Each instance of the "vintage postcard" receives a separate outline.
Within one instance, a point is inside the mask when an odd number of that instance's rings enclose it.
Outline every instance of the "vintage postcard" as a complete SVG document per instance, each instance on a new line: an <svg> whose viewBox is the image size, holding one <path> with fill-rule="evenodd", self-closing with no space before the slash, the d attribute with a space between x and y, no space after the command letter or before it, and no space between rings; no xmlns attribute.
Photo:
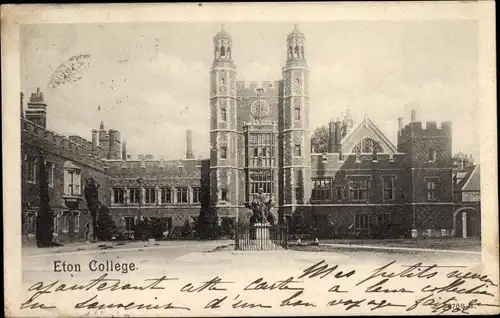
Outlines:
<svg viewBox="0 0 500 318"><path fill-rule="evenodd" d="M2 104L4 271L5 316L11 317L37 317L294 316L499 314L499 289L495 37L494 2L304 3L53 5L2 5Z"/></svg>

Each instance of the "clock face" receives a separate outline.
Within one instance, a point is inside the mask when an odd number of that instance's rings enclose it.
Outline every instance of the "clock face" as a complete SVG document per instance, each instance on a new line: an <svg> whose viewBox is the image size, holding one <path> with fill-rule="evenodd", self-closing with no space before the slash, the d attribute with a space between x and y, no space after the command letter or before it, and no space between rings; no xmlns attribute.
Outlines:
<svg viewBox="0 0 500 318"><path fill-rule="evenodd" d="M256 120L261 119L266 117L269 115L271 108L269 104L264 100L255 100L251 105L251 113Z"/></svg>

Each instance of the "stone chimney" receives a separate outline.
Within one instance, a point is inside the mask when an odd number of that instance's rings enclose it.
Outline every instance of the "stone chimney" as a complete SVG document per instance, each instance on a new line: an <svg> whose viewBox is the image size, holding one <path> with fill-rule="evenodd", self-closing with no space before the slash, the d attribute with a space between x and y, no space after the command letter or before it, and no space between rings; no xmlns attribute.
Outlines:
<svg viewBox="0 0 500 318"><path fill-rule="evenodd" d="M192 130L188 130L190 129L186 130L186 159L194 159L194 156L192 148Z"/></svg>
<svg viewBox="0 0 500 318"><path fill-rule="evenodd" d="M400 117L398 119L398 134L400 134L403 127L403 119L404 118Z"/></svg>
<svg viewBox="0 0 500 318"><path fill-rule="evenodd" d="M43 93L40 90L40 88L37 88L37 92L31 94L30 100L27 104L27 107L25 116L27 120L31 121L40 126L47 128L47 123L46 119L47 111L47 106L44 101Z"/></svg>
<svg viewBox="0 0 500 318"><path fill-rule="evenodd" d="M112 159L122 159L120 158L121 152L121 136L120 132L114 129L110 129L108 133L109 137L109 158Z"/></svg>
<svg viewBox="0 0 500 318"><path fill-rule="evenodd" d="M98 131L95 129L93 129L92 132L92 151L96 151L98 146Z"/></svg>
<svg viewBox="0 0 500 318"><path fill-rule="evenodd" d="M335 139L336 151L340 151L341 147L341 140L342 136L341 127L342 123L338 117L337 120L335 123Z"/></svg>
<svg viewBox="0 0 500 318"><path fill-rule="evenodd" d="M103 121L101 121L100 126L100 128L98 134L99 142L99 146L102 147L102 152L100 155L100 157L105 159L109 159L109 144L110 146L109 139L109 135L105 128Z"/></svg>
<svg viewBox="0 0 500 318"><path fill-rule="evenodd" d="M417 120L417 111L416 109L412 109L411 112L411 122L416 122Z"/></svg>
<svg viewBox="0 0 500 318"><path fill-rule="evenodd" d="M335 152L336 145L335 132L335 123L332 118L332 120L329 122L328 139L328 152L331 153Z"/></svg>
<svg viewBox="0 0 500 318"><path fill-rule="evenodd" d="M126 161L128 159L127 156L126 144L125 139L122 144L122 160Z"/></svg>

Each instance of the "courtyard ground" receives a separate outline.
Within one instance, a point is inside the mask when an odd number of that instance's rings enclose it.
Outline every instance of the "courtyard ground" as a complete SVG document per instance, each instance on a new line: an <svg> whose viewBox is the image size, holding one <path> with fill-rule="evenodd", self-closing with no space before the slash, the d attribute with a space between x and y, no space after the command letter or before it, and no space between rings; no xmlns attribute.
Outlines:
<svg viewBox="0 0 500 318"><path fill-rule="evenodd" d="M361 248L365 247L376 248L395 248L428 249L444 250L465 251L470 251L481 252L481 240L478 238L418 238L416 239L340 239L320 240L321 245L318 250L325 250L336 248L342 248L342 246L351 247L357 247ZM297 241L291 241L290 244L294 249ZM301 241L307 244L311 241ZM297 249L303 249L302 247L298 246Z"/></svg>
<svg viewBox="0 0 500 318"><path fill-rule="evenodd" d="M71 254L77 254L101 251L115 252L113 251L125 252L131 250L138 250L146 248L163 248L165 247L194 246L214 248L218 246L226 246L234 242L229 240L198 241L193 240L189 241L155 241L151 243L148 241L144 241L96 242L85 243L85 242L66 243L61 246L46 248L39 248L34 245L22 246L22 252L23 256L31 256Z"/></svg>

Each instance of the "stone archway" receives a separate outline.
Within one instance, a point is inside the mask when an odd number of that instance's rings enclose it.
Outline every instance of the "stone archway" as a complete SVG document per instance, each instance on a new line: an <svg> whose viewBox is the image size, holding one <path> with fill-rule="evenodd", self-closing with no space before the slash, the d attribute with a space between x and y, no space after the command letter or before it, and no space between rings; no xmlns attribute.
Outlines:
<svg viewBox="0 0 500 318"><path fill-rule="evenodd" d="M481 234L481 226L480 213L476 208L472 207L462 207L455 211L453 215L453 226L454 236L466 238L469 237L479 237Z"/></svg>

